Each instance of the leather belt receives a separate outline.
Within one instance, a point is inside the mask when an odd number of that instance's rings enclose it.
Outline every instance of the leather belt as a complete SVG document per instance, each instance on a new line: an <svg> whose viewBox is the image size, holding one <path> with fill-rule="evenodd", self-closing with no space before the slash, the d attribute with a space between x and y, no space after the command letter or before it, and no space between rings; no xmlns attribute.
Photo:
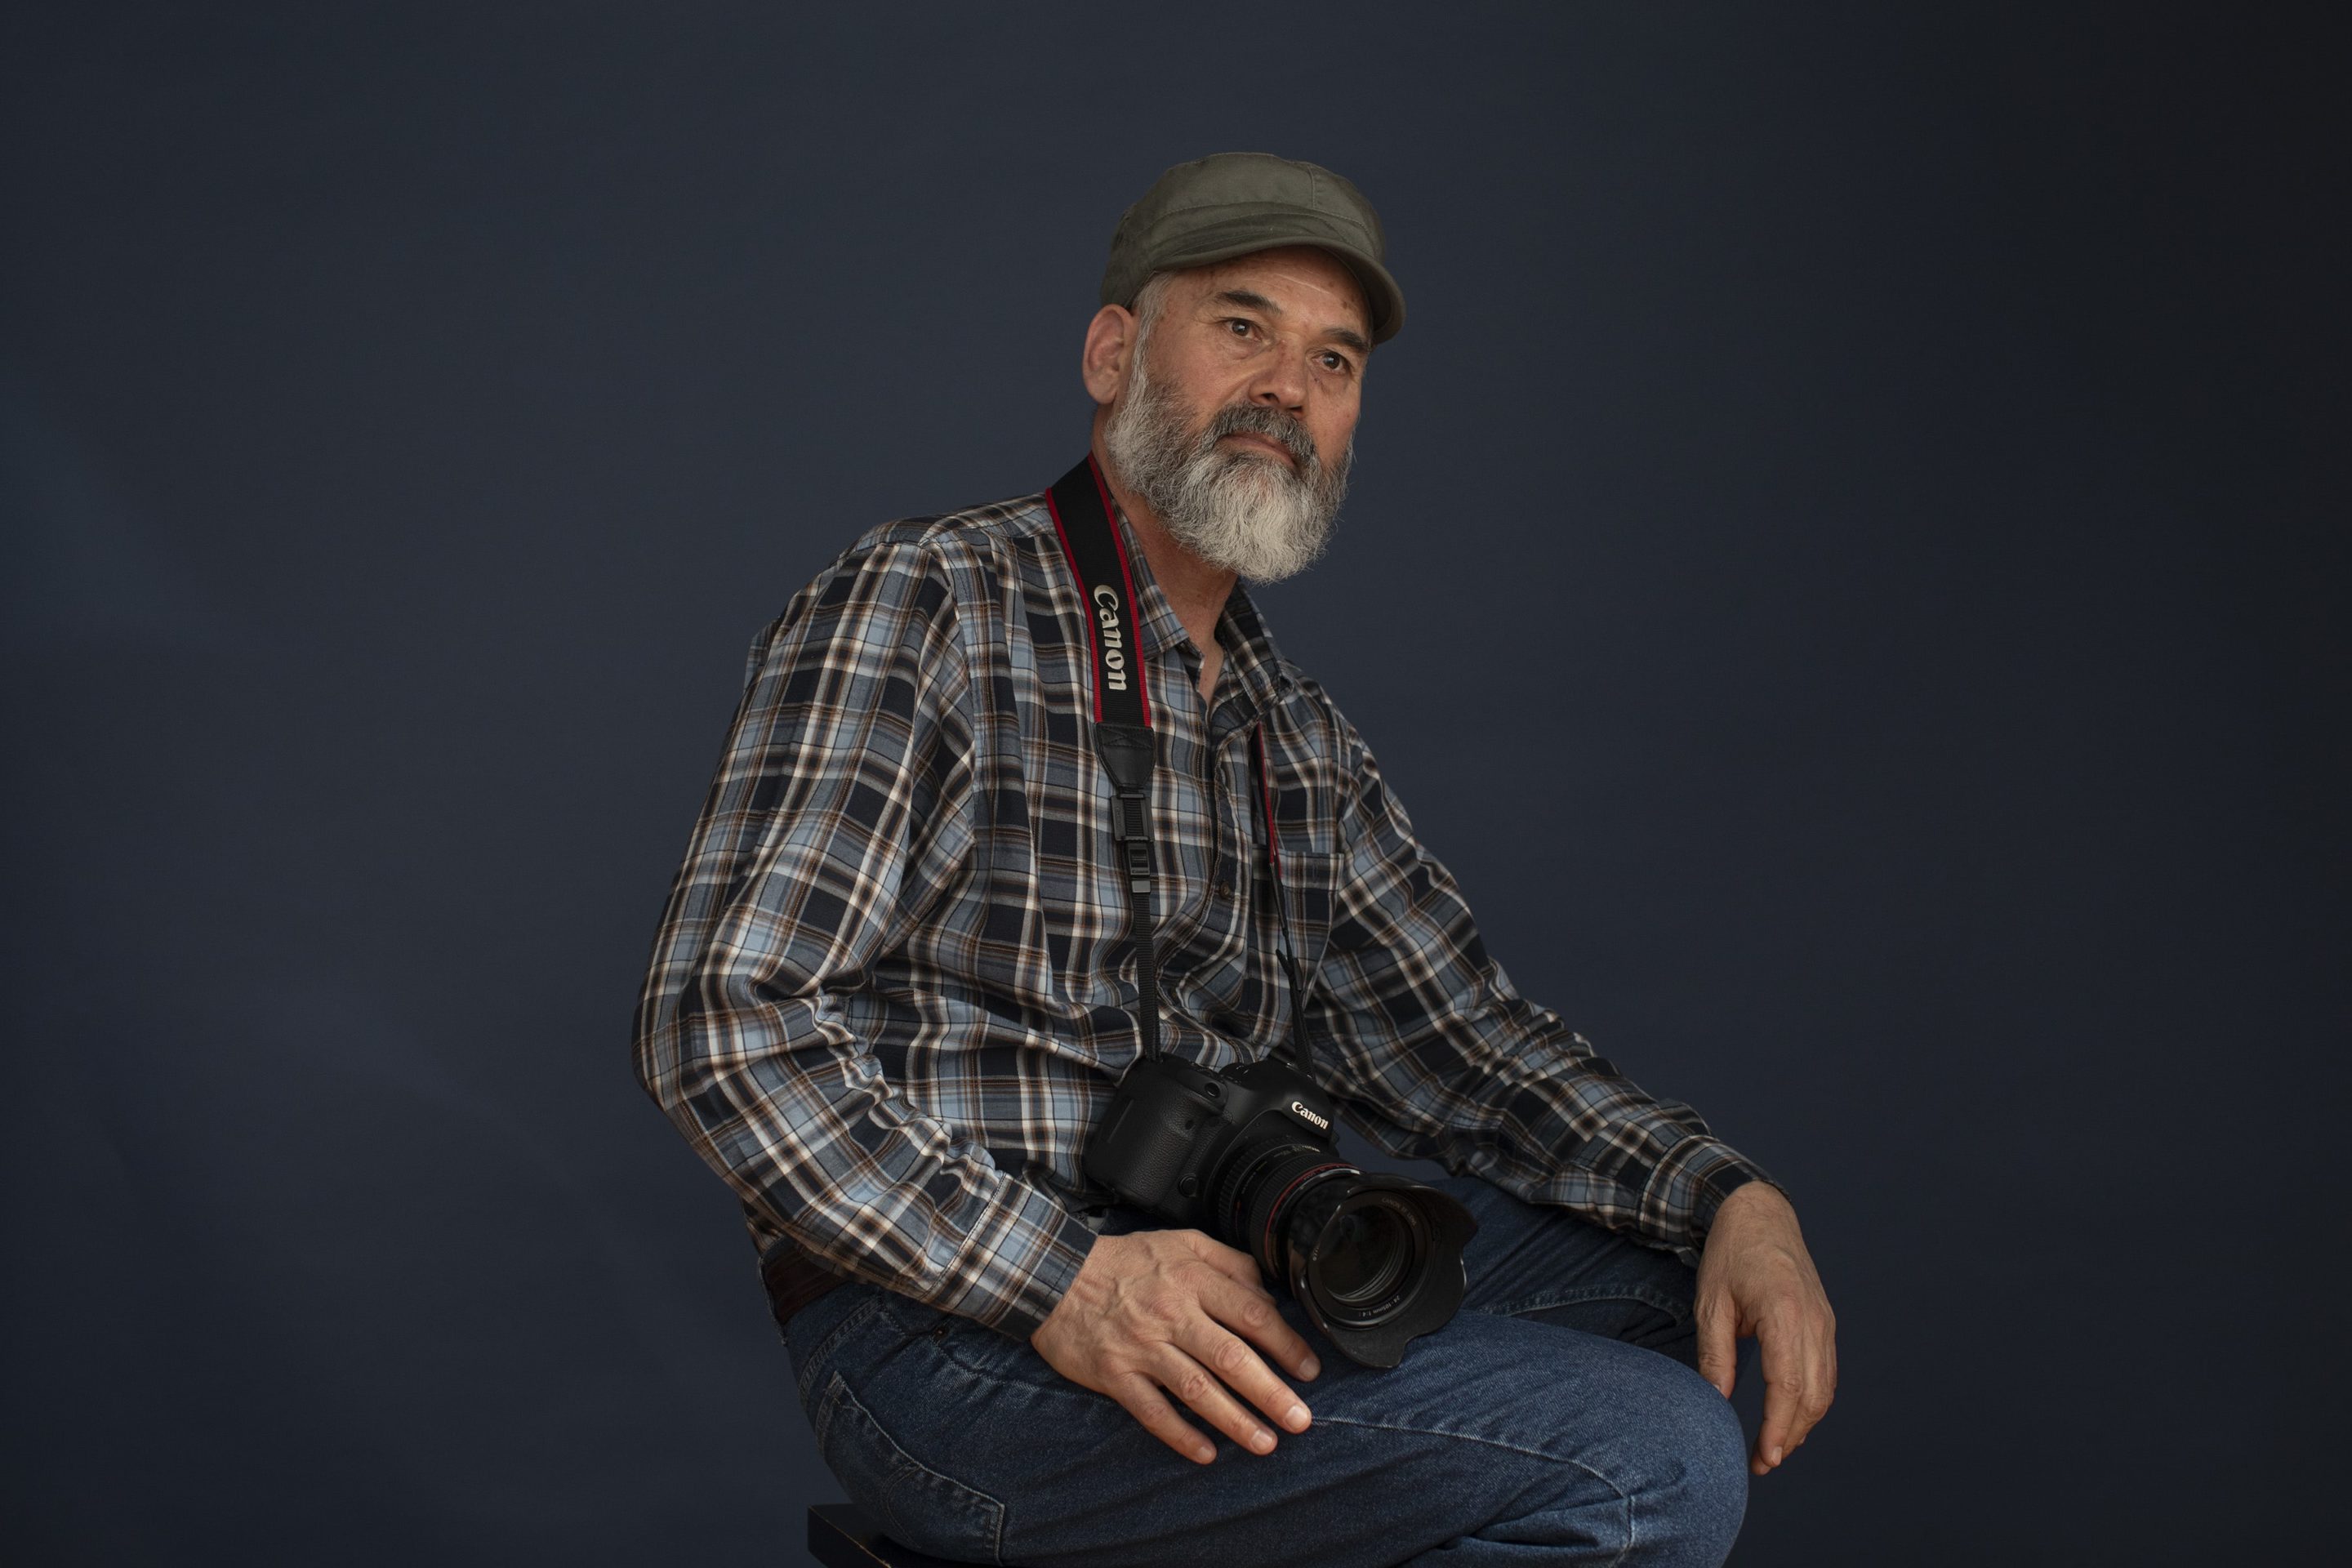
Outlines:
<svg viewBox="0 0 2352 1568"><path fill-rule="evenodd" d="M834 1272L797 1247L785 1243L761 1262L761 1276L770 1300L772 1311L781 1331L796 1313L840 1285L850 1282L845 1277Z"/></svg>

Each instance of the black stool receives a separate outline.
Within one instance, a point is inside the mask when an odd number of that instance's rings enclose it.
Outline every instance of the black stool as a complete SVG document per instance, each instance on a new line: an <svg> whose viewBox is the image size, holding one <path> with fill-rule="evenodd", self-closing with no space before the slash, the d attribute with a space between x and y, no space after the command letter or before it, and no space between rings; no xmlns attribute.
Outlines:
<svg viewBox="0 0 2352 1568"><path fill-rule="evenodd" d="M807 1521L808 1550L824 1568L964 1568L904 1545L884 1534L855 1506L845 1503L812 1506Z"/></svg>

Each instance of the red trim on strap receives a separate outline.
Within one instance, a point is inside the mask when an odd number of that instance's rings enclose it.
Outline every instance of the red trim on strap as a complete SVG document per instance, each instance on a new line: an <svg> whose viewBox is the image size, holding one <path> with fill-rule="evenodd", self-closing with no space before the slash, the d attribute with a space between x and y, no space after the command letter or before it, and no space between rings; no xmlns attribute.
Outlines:
<svg viewBox="0 0 2352 1568"><path fill-rule="evenodd" d="M1129 612L1130 637L1137 689L1146 727L1151 727L1150 704L1144 671L1145 659L1141 647L1141 609L1129 568L1122 533L1118 524L1118 511L1112 500L1097 459L1091 451L1087 454L1087 465L1100 496L1127 592ZM1099 692L1097 711L1099 719Z"/></svg>
<svg viewBox="0 0 2352 1568"><path fill-rule="evenodd" d="M1072 579L1078 585L1081 600L1081 619L1087 629L1089 647L1089 666L1093 674L1094 720L1101 721L1103 702L1101 651L1098 643L1099 631L1086 600L1086 584L1050 487L1045 493L1050 517L1064 551ZM1094 461L1090 454L1088 460L1091 468ZM1147 723L1149 709L1146 702Z"/></svg>
<svg viewBox="0 0 2352 1568"><path fill-rule="evenodd" d="M1277 879L1281 875L1281 862L1271 785L1271 774L1264 733L1264 724L1262 720L1253 731L1258 758L1262 799L1266 826L1268 848Z"/></svg>

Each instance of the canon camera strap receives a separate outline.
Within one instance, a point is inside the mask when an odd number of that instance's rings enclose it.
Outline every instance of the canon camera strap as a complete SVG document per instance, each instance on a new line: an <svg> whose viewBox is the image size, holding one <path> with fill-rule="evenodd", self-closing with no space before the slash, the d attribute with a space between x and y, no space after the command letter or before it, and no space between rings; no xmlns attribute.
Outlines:
<svg viewBox="0 0 2352 1568"><path fill-rule="evenodd" d="M1150 834L1150 792L1156 754L1141 658L1138 656L1134 584L1105 487L1091 454L1047 491L1048 505L1066 556L1082 591L1090 649L1095 749L1116 789L1113 831L1129 894L1131 942L1137 963L1138 1017L1143 1058L1159 1056L1156 942L1152 906L1154 852Z"/></svg>
<svg viewBox="0 0 2352 1568"><path fill-rule="evenodd" d="M1047 491L1048 505L1064 552L1082 590L1089 640L1095 748L1117 792L1112 828L1129 895L1131 944L1136 959L1141 1055L1159 1056L1158 978L1152 891L1155 859L1150 832L1150 793L1157 750L1139 648L1133 578L1106 487L1091 454ZM1291 1050L1302 1072L1310 1072L1301 992L1292 953L1263 726L1254 736L1256 780L1265 812L1267 858L1283 963L1290 984L1293 1021Z"/></svg>

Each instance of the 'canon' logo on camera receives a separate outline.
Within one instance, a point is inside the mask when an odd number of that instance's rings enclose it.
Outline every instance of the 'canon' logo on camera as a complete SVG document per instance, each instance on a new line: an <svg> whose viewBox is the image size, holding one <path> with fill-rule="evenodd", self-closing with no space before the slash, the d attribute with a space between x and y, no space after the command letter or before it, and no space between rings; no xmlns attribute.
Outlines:
<svg viewBox="0 0 2352 1568"><path fill-rule="evenodd" d="M1327 1118L1307 1108L1300 1101L1295 1099L1289 1102L1288 1109L1321 1131L1328 1131L1330 1123Z"/></svg>

